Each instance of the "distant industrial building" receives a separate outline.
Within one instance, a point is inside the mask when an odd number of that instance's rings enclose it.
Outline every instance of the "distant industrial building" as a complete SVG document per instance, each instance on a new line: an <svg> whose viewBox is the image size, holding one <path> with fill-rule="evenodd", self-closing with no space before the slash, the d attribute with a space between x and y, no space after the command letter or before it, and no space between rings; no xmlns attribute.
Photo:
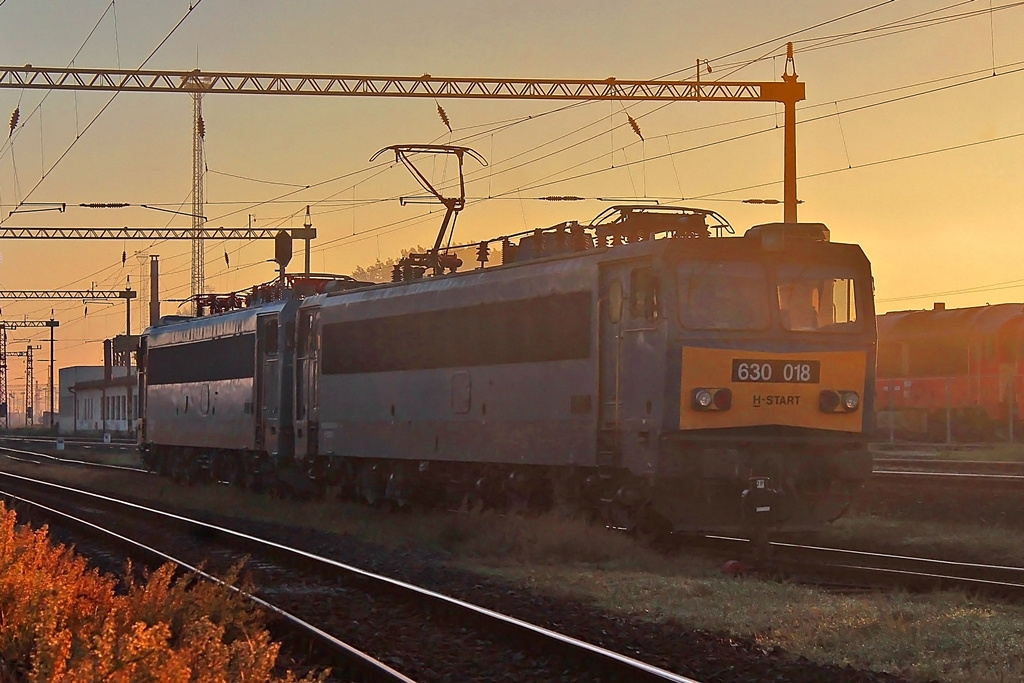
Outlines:
<svg viewBox="0 0 1024 683"><path fill-rule="evenodd" d="M58 432L63 435L101 435L105 433L122 437L134 435L138 406L136 367L129 361L137 344L138 337L127 337L123 335L104 342L104 366L76 366L59 369L59 409Z"/></svg>

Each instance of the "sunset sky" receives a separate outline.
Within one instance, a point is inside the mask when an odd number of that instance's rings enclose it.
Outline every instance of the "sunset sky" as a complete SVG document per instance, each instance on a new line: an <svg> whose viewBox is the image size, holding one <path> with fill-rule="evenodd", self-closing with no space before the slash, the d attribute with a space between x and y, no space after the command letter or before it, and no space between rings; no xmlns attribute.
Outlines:
<svg viewBox="0 0 1024 683"><path fill-rule="evenodd" d="M702 79L776 81L783 71L786 40L795 41L797 70L808 96L798 107L799 220L827 222L836 241L860 243L873 263L879 311L1024 301L1020 224L1024 208L1024 2L908 0L873 1L502 1L436 0L430 3L233 0L186 0L0 0L0 65L138 68L169 33L147 68L453 77L692 78L698 57L713 67ZM300 226L308 203L320 235L313 249L313 271L344 273L433 240L443 214L434 206L399 204L398 197L423 194L403 167L367 160L381 148L400 142L471 145L490 162L486 169L467 162L469 205L457 223L456 244L574 219L588 221L609 204L596 199L645 197L717 210L741 231L754 224L782 219L782 207L740 203L745 199L782 199L782 107L757 103L587 103L441 100L454 132L449 135L432 100L209 95L204 102L208 226L244 227L252 213L258 227ZM21 114L18 126L0 146L0 222L6 226L189 226L189 218L140 208L101 210L76 208L82 202L124 202L190 211L192 102L186 95L138 93L112 94L0 90L0 115ZM164 299L185 298L189 291L189 243L11 241L0 244L0 288L11 289L110 288L139 287L145 251L161 257ZM101 363L101 339L124 331L124 306L41 301L1 303L3 319L48 318L52 308L59 322L58 366ZM274 277L271 243L207 243L207 290L231 292ZM8 213L21 202L67 202L67 212ZM425 164L437 181L453 178L452 166ZM588 201L553 203L537 199L549 195L580 195ZM644 142L630 130L626 112L639 122ZM20 332L11 337L15 350L34 335ZM22 363L12 361L12 387ZM136 333L144 317L135 310Z"/></svg>

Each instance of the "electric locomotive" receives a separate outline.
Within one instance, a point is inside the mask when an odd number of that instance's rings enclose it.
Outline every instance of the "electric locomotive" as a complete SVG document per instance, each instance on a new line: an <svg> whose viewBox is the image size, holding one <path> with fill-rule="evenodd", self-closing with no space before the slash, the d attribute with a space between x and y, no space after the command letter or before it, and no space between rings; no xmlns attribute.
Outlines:
<svg viewBox="0 0 1024 683"><path fill-rule="evenodd" d="M509 508L556 507L597 515L622 528L703 531L752 527L786 530L813 528L840 515L871 468L865 435L872 431L875 334L870 266L859 246L833 243L822 224L772 224L753 227L741 237L715 212L679 207L618 206L588 224L566 223L477 245L479 268L424 278L425 263L456 270L456 257L410 258L397 266L393 284L349 287L213 318L250 320L251 378L240 395L215 393L193 419L214 421L221 400L251 407L244 442L204 445L199 426L172 437L185 424L169 403L146 398L142 448L167 471L192 471L179 463L234 462L243 481L288 471L321 490L328 486L369 503L445 505L472 504ZM201 319L151 329L140 375L143 393L167 391L151 385L163 361L156 351L172 333L187 355L185 338L205 324ZM500 242L502 264L486 267L491 246ZM184 393L207 391L193 376Z"/></svg>

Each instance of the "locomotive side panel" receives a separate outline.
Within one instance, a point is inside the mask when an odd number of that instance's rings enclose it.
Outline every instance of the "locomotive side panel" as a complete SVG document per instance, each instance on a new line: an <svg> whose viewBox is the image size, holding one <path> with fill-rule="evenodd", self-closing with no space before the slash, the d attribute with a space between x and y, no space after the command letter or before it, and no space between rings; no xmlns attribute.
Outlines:
<svg viewBox="0 0 1024 683"><path fill-rule="evenodd" d="M252 450L253 446L252 413L253 382L250 378L208 382L196 382L149 386L147 396L148 441L155 444L216 449Z"/></svg>
<svg viewBox="0 0 1024 683"><path fill-rule="evenodd" d="M321 313L322 365L318 379L319 453L363 457L548 465L593 463L597 398L594 355L595 297L591 290L597 270L579 260L568 263L533 264L511 269L500 277L471 274L445 280L341 296L325 301Z"/></svg>
<svg viewBox="0 0 1024 683"><path fill-rule="evenodd" d="M254 449L256 410L254 391L257 367L256 354L256 310L245 310L218 316L183 320L153 327L146 332L146 351L142 375L146 409L144 446L171 446L198 449L247 451Z"/></svg>
<svg viewBox="0 0 1024 683"><path fill-rule="evenodd" d="M589 362L557 362L467 369L443 369L368 375L324 376L321 387L328 398L321 404L320 450L323 454L359 457L386 457L404 459L530 464L593 464L593 422L585 407L592 404L592 372Z"/></svg>
<svg viewBox="0 0 1024 683"><path fill-rule="evenodd" d="M251 449L253 438L254 335L250 333L216 339L166 346L150 347L147 360L147 442L165 445L226 449Z"/></svg>

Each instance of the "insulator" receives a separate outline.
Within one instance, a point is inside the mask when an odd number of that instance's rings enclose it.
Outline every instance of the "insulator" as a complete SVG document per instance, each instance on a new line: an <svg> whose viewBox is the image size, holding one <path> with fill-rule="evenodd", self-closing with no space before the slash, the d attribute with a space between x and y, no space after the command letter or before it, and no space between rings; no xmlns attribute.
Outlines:
<svg viewBox="0 0 1024 683"><path fill-rule="evenodd" d="M122 254L122 266L124 267L126 263L127 257L126 249Z"/></svg>
<svg viewBox="0 0 1024 683"><path fill-rule="evenodd" d="M638 137L643 141L644 139L637 122L633 117L627 114L627 118L630 125L633 130Z"/></svg>
<svg viewBox="0 0 1024 683"><path fill-rule="evenodd" d="M515 262L515 252L517 247L512 245L510 239L507 237L502 237L502 251L501 255L502 259L502 264L509 264Z"/></svg>
<svg viewBox="0 0 1024 683"><path fill-rule="evenodd" d="M585 198L578 196L571 196L567 195L565 196L547 196L537 198L543 201L584 201Z"/></svg>
<svg viewBox="0 0 1024 683"><path fill-rule="evenodd" d="M477 261L482 265L489 261L489 257L490 249L488 244L485 240L479 243L477 250Z"/></svg>
<svg viewBox="0 0 1024 683"><path fill-rule="evenodd" d="M579 223L574 221L570 226L570 234L571 248L575 251L584 251L587 247L587 241L588 237L585 232L583 226Z"/></svg>
<svg viewBox="0 0 1024 683"><path fill-rule="evenodd" d="M438 102L437 106L437 110L438 114L442 121L449 131L450 133L453 132L451 127L449 118L445 111Z"/></svg>
<svg viewBox="0 0 1024 683"><path fill-rule="evenodd" d="M10 129L9 138L12 134L17 125L20 118L20 107L16 107L11 116L10 123Z"/></svg>
<svg viewBox="0 0 1024 683"><path fill-rule="evenodd" d="M200 114L197 121L197 130L200 137L201 138L205 139L205 124L204 120Z"/></svg>
<svg viewBox="0 0 1024 683"><path fill-rule="evenodd" d="M228 252L224 251L224 257L225 263L227 267L230 267L230 263L229 256Z"/></svg>
<svg viewBox="0 0 1024 683"><path fill-rule="evenodd" d="M439 265L450 273L455 273L459 267L463 266L463 261L455 254L444 254L440 256Z"/></svg>
<svg viewBox="0 0 1024 683"><path fill-rule="evenodd" d="M391 280L393 282L401 282L403 278L403 270L401 264L395 264L392 269Z"/></svg>

